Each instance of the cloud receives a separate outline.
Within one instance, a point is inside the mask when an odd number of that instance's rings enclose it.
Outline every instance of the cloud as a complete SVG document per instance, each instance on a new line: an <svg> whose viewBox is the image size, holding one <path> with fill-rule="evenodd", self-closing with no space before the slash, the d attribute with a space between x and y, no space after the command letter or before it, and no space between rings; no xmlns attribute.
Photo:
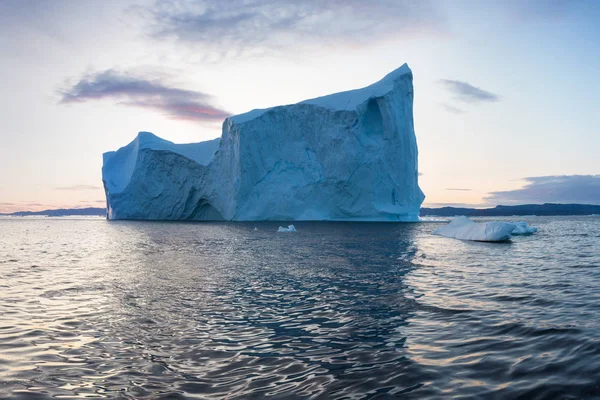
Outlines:
<svg viewBox="0 0 600 400"><path fill-rule="evenodd" d="M375 41L398 37L411 37L445 31L445 20L430 0L378 0L366 2L362 0L177 0L166 1L155 1L151 7L144 6L138 7L145 19L151 21L148 26L151 37L161 39L174 39L181 43L205 45L224 55L232 55L264 53L274 49L296 50L306 44L334 45L343 44L371 44Z"/></svg>
<svg viewBox="0 0 600 400"><path fill-rule="evenodd" d="M72 185L74 186L61 187L57 187L54 189L59 190L75 191L92 190L99 190L103 188L99 186L89 185Z"/></svg>
<svg viewBox="0 0 600 400"><path fill-rule="evenodd" d="M458 115L464 114L467 112L466 111L448 104L446 103L441 103L440 106L447 112Z"/></svg>
<svg viewBox="0 0 600 400"><path fill-rule="evenodd" d="M447 188L444 190L451 191L470 191L473 189L463 188Z"/></svg>
<svg viewBox="0 0 600 400"><path fill-rule="evenodd" d="M474 86L466 82L455 80L441 79L439 82L448 90L452 93L456 99L466 103L470 103L472 104L486 102L496 102L500 100L499 95L493 93Z"/></svg>
<svg viewBox="0 0 600 400"><path fill-rule="evenodd" d="M120 72L111 69L106 71L84 76L75 83L60 91L61 103L65 104L85 102L106 99L117 100L128 106L153 109L163 112L172 119L199 121L220 121L229 116L229 113L211 104L213 97L201 92L176 88L168 86L157 79L147 79Z"/></svg>
<svg viewBox="0 0 600 400"><path fill-rule="evenodd" d="M515 190L492 192L484 199L493 204L502 204L506 205L515 204L540 203L570 203L593 204L600 204L600 175L564 175L558 176L527 177L523 180L527 183L521 188Z"/></svg>

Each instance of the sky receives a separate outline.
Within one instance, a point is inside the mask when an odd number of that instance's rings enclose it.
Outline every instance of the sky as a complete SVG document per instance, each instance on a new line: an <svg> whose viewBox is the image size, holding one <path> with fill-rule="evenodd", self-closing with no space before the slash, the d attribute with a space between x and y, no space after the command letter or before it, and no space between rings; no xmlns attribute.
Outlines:
<svg viewBox="0 0 600 400"><path fill-rule="evenodd" d="M412 68L415 88L414 119L419 151L420 185L426 195L425 206L458 205L480 207L507 204L557 202L600 203L600 2L596 0L373 0L103 0L0 0L0 212L66 207L102 207L105 203L101 177L102 153L127 145L139 131L149 131L176 143L198 142L219 137L223 118L253 109L291 103L335 92L367 86L406 62Z"/></svg>

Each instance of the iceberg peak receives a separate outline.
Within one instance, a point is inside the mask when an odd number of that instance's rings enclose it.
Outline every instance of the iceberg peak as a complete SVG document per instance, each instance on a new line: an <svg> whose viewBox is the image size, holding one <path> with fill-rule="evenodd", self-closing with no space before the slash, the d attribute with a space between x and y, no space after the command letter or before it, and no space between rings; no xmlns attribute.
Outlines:
<svg viewBox="0 0 600 400"><path fill-rule="evenodd" d="M341 111L354 110L361 104L372 98L381 97L394 90L395 83L402 77L408 74L412 77L412 72L406 63L400 67L393 71L377 82L363 88L333 94L303 101L299 104L308 104L315 105L337 111Z"/></svg>
<svg viewBox="0 0 600 400"><path fill-rule="evenodd" d="M371 98L380 97L393 90L396 81L405 75L410 75L412 79L412 71L406 62L402 66L387 74L380 80L372 84L362 88L337 93L310 99L302 101L295 104L305 104L317 106L336 111L341 111L354 110L359 105L367 101ZM228 119L235 123L241 124L259 117L265 113L281 106L263 109L255 109L248 112L230 117Z"/></svg>
<svg viewBox="0 0 600 400"><path fill-rule="evenodd" d="M142 141L147 141L145 140L152 141L152 140L167 141L148 131L140 131L136 137L137 140Z"/></svg>
<svg viewBox="0 0 600 400"><path fill-rule="evenodd" d="M406 62L403 65L392 71L386 75L379 81L372 85L375 85L391 81L394 81L401 76L407 74L412 74L412 71Z"/></svg>

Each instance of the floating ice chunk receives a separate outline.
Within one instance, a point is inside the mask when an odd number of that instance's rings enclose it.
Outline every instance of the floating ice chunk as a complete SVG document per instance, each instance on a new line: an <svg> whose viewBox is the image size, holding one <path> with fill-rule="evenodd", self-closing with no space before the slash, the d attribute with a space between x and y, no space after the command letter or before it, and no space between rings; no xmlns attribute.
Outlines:
<svg viewBox="0 0 600 400"><path fill-rule="evenodd" d="M278 229L278 232L296 232L296 227L295 229L294 225L290 225L286 228L280 226Z"/></svg>
<svg viewBox="0 0 600 400"><path fill-rule="evenodd" d="M481 223L477 223L463 216L456 218L448 224L435 230L433 234L464 240L480 241L485 242L497 242L509 240L516 225L510 223L497 221Z"/></svg>
<svg viewBox="0 0 600 400"><path fill-rule="evenodd" d="M518 222L510 222L515 225L515 229L512 231L512 235L530 235L537 232L537 228L528 226L526 222L522 221Z"/></svg>
<svg viewBox="0 0 600 400"><path fill-rule="evenodd" d="M256 227L255 226L253 230L255 231L258 231L258 228Z"/></svg>

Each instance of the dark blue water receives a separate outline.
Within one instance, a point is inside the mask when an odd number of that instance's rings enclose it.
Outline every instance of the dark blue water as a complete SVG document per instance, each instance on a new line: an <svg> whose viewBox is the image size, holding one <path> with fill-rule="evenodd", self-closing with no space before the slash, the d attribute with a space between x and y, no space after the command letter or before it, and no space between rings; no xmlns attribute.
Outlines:
<svg viewBox="0 0 600 400"><path fill-rule="evenodd" d="M242 224L109 222L99 219L0 218L0 398L67 398L90 397L137 398L412 398L585 399L600 398L600 217L529 218L528 224L539 228L538 235L515 238L512 243L498 244L463 242L429 234L441 224L296 223L297 233L275 233L278 223Z"/></svg>

